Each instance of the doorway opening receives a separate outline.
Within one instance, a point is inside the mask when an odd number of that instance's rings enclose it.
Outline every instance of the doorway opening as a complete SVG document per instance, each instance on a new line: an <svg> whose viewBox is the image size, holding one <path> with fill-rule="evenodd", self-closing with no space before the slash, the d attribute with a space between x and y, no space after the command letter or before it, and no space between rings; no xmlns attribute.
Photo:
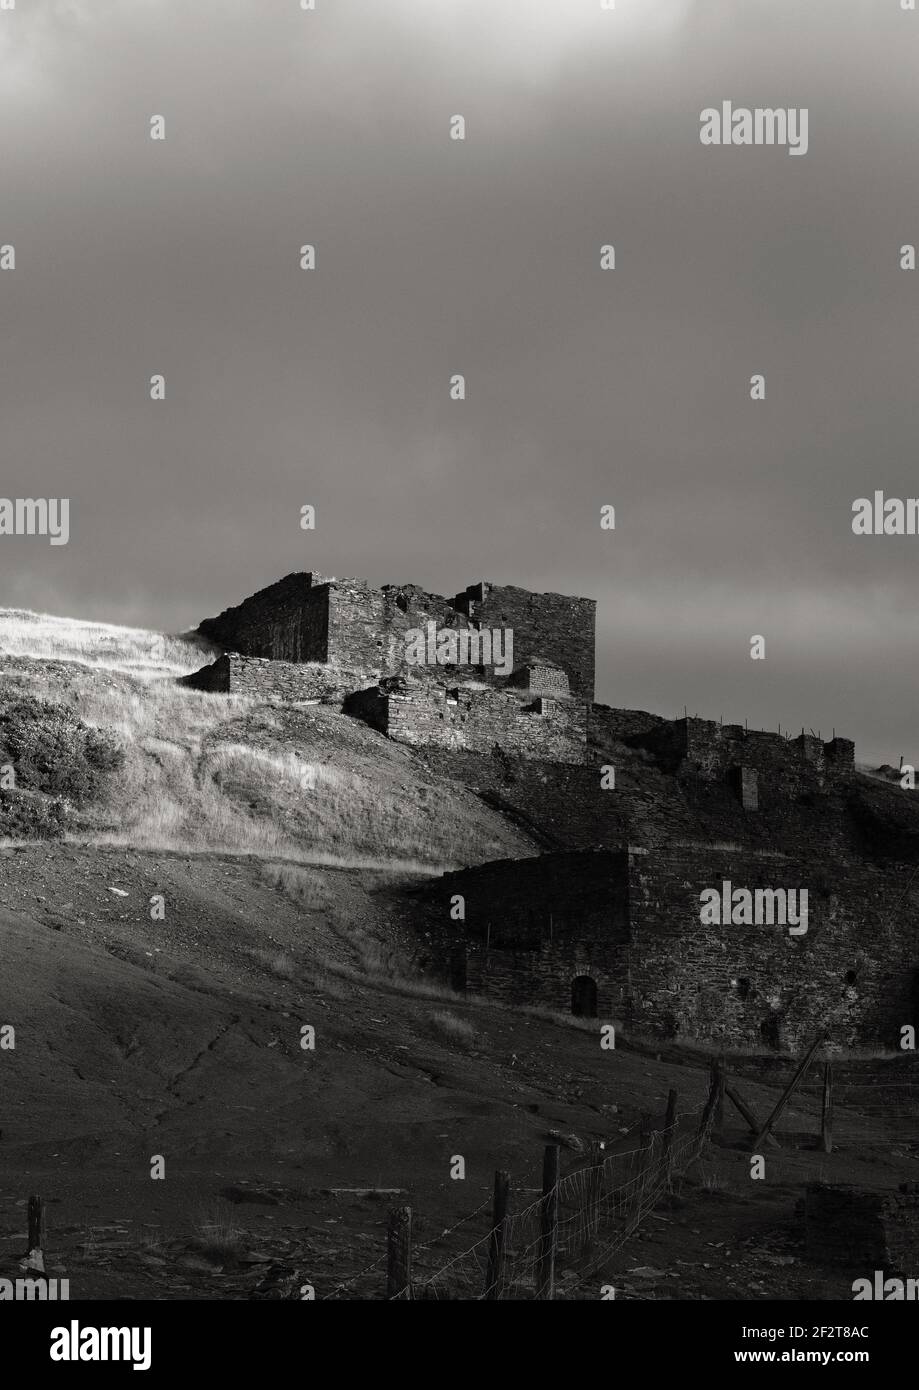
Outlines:
<svg viewBox="0 0 919 1390"><path fill-rule="evenodd" d="M592 1018L597 1017L597 986L593 976L581 975L574 978L572 982L571 999L571 1011L574 1016Z"/></svg>

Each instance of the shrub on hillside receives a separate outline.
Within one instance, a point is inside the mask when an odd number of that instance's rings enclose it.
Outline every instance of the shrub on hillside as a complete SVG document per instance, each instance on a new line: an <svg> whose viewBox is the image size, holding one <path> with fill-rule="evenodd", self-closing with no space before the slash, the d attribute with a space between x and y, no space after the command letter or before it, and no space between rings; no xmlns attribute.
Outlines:
<svg viewBox="0 0 919 1390"><path fill-rule="evenodd" d="M87 726L65 706L25 696L0 709L0 763L12 765L15 773L16 791L39 792L51 797L65 798L78 807L99 797L109 775L123 765L124 753L108 736Z"/></svg>
<svg viewBox="0 0 919 1390"><path fill-rule="evenodd" d="M33 793L5 790L0 792L0 838L13 840L34 839L53 839L62 835L66 826L66 804L61 798L40 796Z"/></svg>

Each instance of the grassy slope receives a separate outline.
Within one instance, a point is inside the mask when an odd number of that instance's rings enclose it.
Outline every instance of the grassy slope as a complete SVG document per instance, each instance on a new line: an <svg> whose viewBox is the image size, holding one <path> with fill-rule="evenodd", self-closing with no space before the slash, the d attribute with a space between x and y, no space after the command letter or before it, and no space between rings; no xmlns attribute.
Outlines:
<svg viewBox="0 0 919 1390"><path fill-rule="evenodd" d="M496 857L534 853L531 842L462 787L426 772L421 759L358 723L322 707L292 708L188 690L173 679L207 660L198 643L151 633L6 611L0 614L0 672L5 696L26 693L65 703L87 723L110 731L126 749L126 766L112 787L110 800L84 817L80 837L89 843L133 845L140 848L221 851L353 864L396 863L428 872Z"/></svg>

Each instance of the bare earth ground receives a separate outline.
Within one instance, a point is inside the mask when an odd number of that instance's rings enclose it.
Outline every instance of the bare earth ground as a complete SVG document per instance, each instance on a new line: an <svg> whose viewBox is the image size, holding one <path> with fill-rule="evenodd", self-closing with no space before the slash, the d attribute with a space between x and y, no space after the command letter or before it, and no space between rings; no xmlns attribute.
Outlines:
<svg viewBox="0 0 919 1390"><path fill-rule="evenodd" d="M16 1024L16 1049L0 1052L0 1271L12 1275L25 1246L27 1195L38 1191L47 1202L49 1272L67 1274L72 1298L195 1298L277 1296L309 1281L324 1298L346 1280L345 1296L382 1297L385 1220L390 1204L412 1205L421 1278L486 1234L488 1207L442 1242L440 1232L489 1201L495 1167L511 1171L513 1206L529 1205L538 1190L542 1148L552 1130L577 1137L563 1151L563 1171L583 1161L576 1148L597 1139L632 1147L643 1115L661 1120L669 1087L678 1089L680 1111L698 1110L709 1084L702 1056L670 1061L632 1050L601 1051L596 1033L498 1009L414 997L382 984L337 973L354 959L348 930L374 930L386 917L387 876L367 870L318 870L317 906L296 905L268 884L256 858L85 848L69 844L0 850L0 1023ZM712 1144L678 1190L608 1264L570 1296L596 1298L602 1282L615 1284L618 1297L737 1298L850 1298L853 1272L808 1264L794 1208L806 1182L817 1179L893 1186L916 1175L916 1147L892 1126L828 1156L815 1151L816 1113L809 1098L783 1115L780 1150L768 1152L766 1182L749 1179L749 1144L737 1116L729 1113L724 1142ZM477 1038L468 1049L440 1038L431 1015L442 1008L472 1024ZM759 1115L767 1115L779 1091L744 1081L743 1096ZM164 894L166 921L151 921L149 899ZM303 1023L316 1029L315 1051L299 1046ZM466 1180L450 1179L451 1157L465 1157ZM382 1196L329 1190L366 1187L402 1189ZM165 1158L166 1180L150 1179L154 1155Z"/></svg>

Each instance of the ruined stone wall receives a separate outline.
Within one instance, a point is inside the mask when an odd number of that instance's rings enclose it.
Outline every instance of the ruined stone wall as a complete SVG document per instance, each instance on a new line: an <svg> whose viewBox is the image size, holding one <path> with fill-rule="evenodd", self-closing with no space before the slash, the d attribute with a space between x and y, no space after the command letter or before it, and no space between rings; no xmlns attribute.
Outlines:
<svg viewBox="0 0 919 1390"><path fill-rule="evenodd" d="M406 660L406 635L410 630L425 629L428 623L433 621L437 629L468 626L467 620L453 610L446 600L410 585L374 589L362 580L336 580L331 587L329 615L329 659L362 670L367 678L398 675L409 672L420 679L443 677L445 667L410 666Z"/></svg>
<svg viewBox="0 0 919 1390"><path fill-rule="evenodd" d="M216 618L203 621L197 630L227 651L291 662L329 661L328 639L329 595L327 582L317 573L294 573L248 598L240 605L227 609Z"/></svg>
<svg viewBox="0 0 919 1390"><path fill-rule="evenodd" d="M643 711L612 708L608 706L595 704L591 708L590 714L591 736L598 741L615 742L624 742L629 739L636 739L669 722L662 717Z"/></svg>
<svg viewBox="0 0 919 1390"><path fill-rule="evenodd" d="M796 1050L812 1039L820 1027L830 1029L832 1046L898 1046L900 1027L913 1022L916 1009L915 983L919 966L919 904L910 865L881 870L865 864L842 864L817 855L801 858L701 844L632 854L630 892L631 952L634 1022L639 1029L670 1037L683 1035ZM797 937L780 925L701 924L699 895L705 888L719 888L727 880L736 888L808 889L808 931Z"/></svg>
<svg viewBox="0 0 919 1390"><path fill-rule="evenodd" d="M640 1032L665 1038L696 1038L729 1049L740 1046L800 1053L821 1030L828 1030L830 1052L861 1046L897 1049L902 1026L919 1022L919 900L909 865L885 870L701 844L662 849L547 853L533 859L482 866L444 877L423 923L435 961L455 977L458 936L463 938L467 987L512 1001L568 1009L572 979L583 972L594 976L603 1010ZM700 895L704 889L721 890L725 880L735 889L808 889L807 933L794 936L786 923L702 923ZM466 898L465 931L449 920L448 905L453 892Z"/></svg>
<svg viewBox="0 0 919 1390"><path fill-rule="evenodd" d="M593 698L595 602L590 600L489 585L472 586L452 602L413 585L387 585L377 590L361 579L330 577L308 572L291 574L199 625L199 631L226 651L290 662L326 661L361 671L364 680L409 673L423 679L479 679L498 686L506 684L512 672L498 673L493 664L481 666L408 664L405 635L411 630L489 628L513 630L513 666L547 663L538 677L546 693L565 694L564 671L572 692L583 700ZM553 663L562 671L551 673Z"/></svg>
<svg viewBox="0 0 919 1390"><path fill-rule="evenodd" d="M570 685L566 672L559 667L547 663L537 665L526 665L516 671L509 684L533 695L544 695L562 699L570 698Z"/></svg>
<svg viewBox="0 0 919 1390"><path fill-rule="evenodd" d="M293 703L309 700L316 700L341 708L346 695L359 684L362 675L358 672L320 663L299 663L280 661L234 653L226 653L210 666L184 679L184 683L198 689L219 693L238 695L267 701L275 700Z"/></svg>
<svg viewBox="0 0 919 1390"><path fill-rule="evenodd" d="M197 671L179 678L177 683L190 688L212 693L218 693L225 694L229 692L229 661L226 655L222 655L213 662Z"/></svg>
<svg viewBox="0 0 919 1390"><path fill-rule="evenodd" d="M601 790L598 769L588 764L553 763L543 760L495 754L488 756L470 752L433 747L426 751L426 759L440 774L460 780L514 822L528 829L545 849L573 849L599 846L618 848L628 844L627 824L617 794Z"/></svg>
<svg viewBox="0 0 919 1390"><path fill-rule="evenodd" d="M536 701L511 691L498 691L490 688L448 687L425 683L404 683L396 689L364 692L346 704L348 712L359 716L394 740L408 744L490 753L496 745L513 755L565 763L583 763L586 756L586 705L571 701Z"/></svg>
<svg viewBox="0 0 919 1390"><path fill-rule="evenodd" d="M405 631L434 620L438 627L468 624L467 619L455 613L446 600L411 586L388 586L379 591L359 579L334 579L313 573L295 573L247 598L243 603L201 624L198 630L228 651L287 662L328 662L361 672L361 683L405 670Z"/></svg>
<svg viewBox="0 0 919 1390"><path fill-rule="evenodd" d="M860 1276L873 1281L875 1269L886 1275L914 1280L919 1272L919 1196L913 1183L901 1184L899 1190L865 1189L848 1185L818 1182L807 1185L804 1206L805 1249L809 1259L858 1270Z"/></svg>
<svg viewBox="0 0 919 1390"><path fill-rule="evenodd" d="M627 994L628 866L625 855L591 851L488 864L443 876L431 893L424 928L433 963L440 963L441 973L457 987L464 976L466 989L517 1004L536 1004L568 1013L571 1009L573 980L588 975L596 981L598 1013L605 1018L618 1017ZM450 909L455 894L465 901L465 922L451 919Z"/></svg>
<svg viewBox="0 0 919 1390"><path fill-rule="evenodd" d="M665 721L633 736L629 741L651 752L668 772L692 772L705 779L724 780L737 768L747 768L756 772L761 795L791 799L813 790L818 790L842 775L852 772L854 764L854 743L838 737L826 743L808 733L789 739L783 735L693 718L684 719Z"/></svg>
<svg viewBox="0 0 919 1390"><path fill-rule="evenodd" d="M455 607L476 623L487 628L511 628L514 635L514 664L518 667L528 664L539 664L538 658L548 659L561 667L567 674L572 694L576 699L592 701L594 694L596 601L553 593L537 594L518 587L484 583L470 586L453 600Z"/></svg>

